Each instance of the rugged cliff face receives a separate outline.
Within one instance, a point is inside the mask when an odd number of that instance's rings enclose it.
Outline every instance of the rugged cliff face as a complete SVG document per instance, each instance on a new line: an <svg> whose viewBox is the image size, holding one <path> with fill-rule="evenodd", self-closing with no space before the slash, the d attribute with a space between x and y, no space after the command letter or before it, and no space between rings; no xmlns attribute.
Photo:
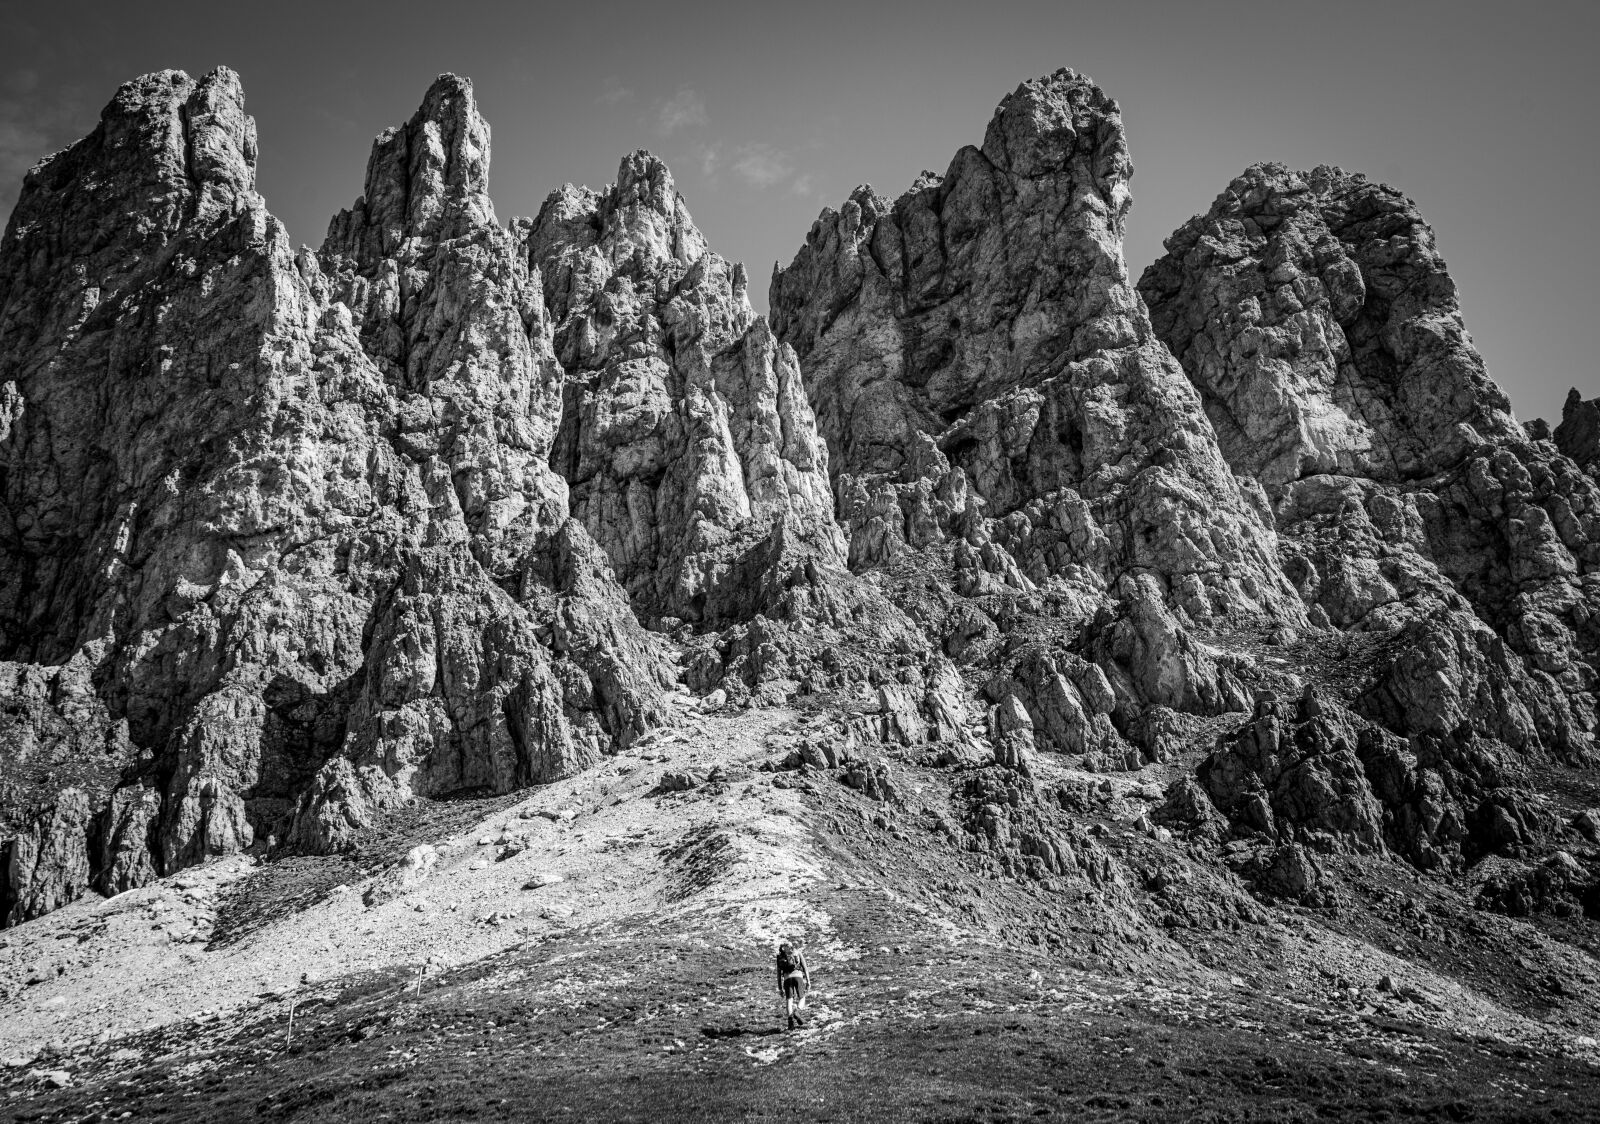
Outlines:
<svg viewBox="0 0 1600 1124"><path fill-rule="evenodd" d="M662 162L634 152L603 191L565 186L533 218L500 223L487 192L490 138L465 79L441 76L411 120L375 141L361 197L333 219L320 250L295 250L254 189L255 133L234 74L222 69L198 81L167 71L123 86L93 134L33 169L0 250L0 821L6 921L31 919L91 890L115 894L218 853L340 850L402 802L468 791L502 792L572 776L670 720L684 690L728 706L805 705L819 723L789 761L893 801L881 751L930 769L970 770L971 847L1015 870L1055 870L1083 848L1008 829L1073 804L1037 777L1058 769L1175 771L1160 818L1212 860L1315 905L1321 857L1394 853L1431 872L1554 846L1567 828L1546 808L1535 771L1591 759L1600 640L1600 507L1593 404L1575 394L1557 428L1517 424L1472 346L1430 231L1399 193L1332 169L1250 168L1133 286L1121 250L1132 168L1116 102L1069 69L1024 84L1000 103L983 141L891 202L865 188L819 218L792 264L772 277L770 323L751 309L744 270L711 252Z"/></svg>
<svg viewBox="0 0 1600 1124"><path fill-rule="evenodd" d="M962 148L942 177L929 174L892 203L862 188L837 211L824 211L792 265L774 274L771 303L776 330L798 351L829 447L842 517L852 532L852 559L859 565L880 563L904 548L961 539L976 551L974 587L1064 586L1078 594L1089 611L1123 579L1155 582L1156 595L1198 620L1256 615L1299 621L1299 604L1275 567L1272 532L1221 456L1196 394L1153 331L1123 263L1122 240L1132 169L1116 104L1088 79L1064 70L1017 88L997 109L981 148Z"/></svg>
<svg viewBox="0 0 1600 1124"><path fill-rule="evenodd" d="M264 649L267 635L318 634L298 588L303 572L275 565L291 545L312 540L291 492L321 490L322 473L306 473L306 446L291 437L310 366L295 337L307 334L311 310L287 279L297 275L286 241L253 192L255 141L234 76L222 70L197 83L176 72L152 75L122 87L93 134L31 172L0 251L0 321L7 409L4 647L26 681L75 661L104 707L105 745L123 750L90 793L68 789L52 809L48 800L11 849L10 913L26 917L58 898L42 856L73 855L49 864L98 874L108 889L123 889L113 872L170 869L198 855L247 843L252 834L238 790L281 801L307 767L293 738L277 739L264 777L259 748L285 661ZM158 797L127 802L129 820L92 833L89 822L119 767ZM265 616L287 612L282 631L263 628ZM108 850L88 858L82 853L94 833ZM288 488L262 488L266 475L280 472ZM161 762L132 752L158 746Z"/></svg>
<svg viewBox="0 0 1600 1124"><path fill-rule="evenodd" d="M376 139L360 200L334 218L320 252L295 251L254 190L254 135L235 76L223 69L197 82L173 71L124 86L97 132L31 174L0 257L8 523L0 550L0 653L11 660L5 783L9 920L31 917L93 888L112 893L204 858L265 842L308 852L340 847L380 812L416 796L515 788L570 775L664 720L663 694L684 672L702 692L724 685L740 697L769 680L847 683L836 649L840 630L871 629L865 649L919 650L924 641L898 611L847 572L819 439L793 354L749 308L742 271L709 252L663 164L643 152L625 160L615 188L557 192L538 219L500 226L486 190L491 140L465 79L441 77L410 121ZM675 645L644 627L684 630Z"/></svg>
<svg viewBox="0 0 1600 1124"><path fill-rule="evenodd" d="M881 665L885 648L903 657L927 648L918 630L876 590L845 570L846 540L835 520L826 448L819 435L795 356L749 305L744 269L709 251L664 163L643 151L622 160L617 182L601 192L567 186L549 196L537 218L514 226L531 266L542 278L565 380L561 422L550 461L570 484L573 513L605 549L641 620L685 643L686 681L700 693L720 687L737 697L778 679L836 688L867 677L866 664Z"/></svg>
<svg viewBox="0 0 1600 1124"><path fill-rule="evenodd" d="M86 783L58 791L39 780L9 848L8 916L27 918L92 885L109 892L277 832L311 848L335 844L340 827L407 795L530 784L577 770L649 725L672 673L661 646L636 624L602 554L567 514L564 482L545 465L559 416L560 388L540 286L484 196L489 138L464 81L441 78L409 125L378 140L362 202L335 220L323 257L295 252L253 188L255 137L235 75L222 69L197 82L176 71L125 85L91 136L33 170L0 251L7 521L0 544L4 652L29 704L30 759L87 756L68 746L88 739L105 762Z"/></svg>
<svg viewBox="0 0 1600 1124"><path fill-rule="evenodd" d="M1464 328L1453 283L1415 206L1397 191L1330 167L1295 173L1279 165L1257 165L1231 184L1209 211L1178 230L1139 284L1158 332L1179 358L1201 396L1229 464L1265 487L1280 538L1283 566L1317 621L1341 631L1391 635L1397 649L1357 709L1389 732L1411 739L1408 788L1433 788L1434 822L1482 820L1492 796L1468 778L1490 772L1509 801L1526 803L1524 763L1548 756L1584 761L1593 751L1600 581L1600 491L1574 460L1548 440L1531 440L1488 375ZM1583 403L1573 400L1561 447L1582 454ZM1410 837L1407 850L1431 854L1435 840Z"/></svg>
<svg viewBox="0 0 1600 1124"><path fill-rule="evenodd" d="M523 229L530 258L545 280L545 297L557 322L557 351L567 373L565 410L553 460L571 485L574 511L605 549L641 612L699 624L741 619L761 606L737 562L786 521L810 539L824 562L838 565L844 552L827 485L827 463L792 351L780 345L748 303L744 270L709 251L662 162L641 151L622 161L616 185L601 193L569 187L552 195L535 221Z"/></svg>
<svg viewBox="0 0 1600 1124"><path fill-rule="evenodd" d="M1040 741L1071 752L1090 750L1133 761L1161 753L1158 714L1218 714L1250 705L1228 654L1204 647L1196 630L1241 627L1292 634L1304 625L1303 606L1277 564L1275 535L1259 487L1234 479L1194 390L1153 330L1122 259L1131 167L1117 105L1089 80L1066 69L1020 87L998 107L981 148L962 148L943 176L925 175L893 204L866 188L818 219L793 263L772 277L771 308L776 331L796 352L826 441L841 520L850 532L850 562L857 570L903 566L911 559L941 558L943 577L961 598L1030 599L1052 619L1057 640L1018 660L1014 647L971 655L974 633L1014 631L976 603L958 601L932 629L953 656L990 668L989 696Z"/></svg>
<svg viewBox="0 0 1600 1124"><path fill-rule="evenodd" d="M1593 475L1600 462L1600 398L1584 400L1577 389L1573 388L1564 404L1562 420L1555 428L1551 436L1562 452Z"/></svg>
<svg viewBox="0 0 1600 1124"><path fill-rule="evenodd" d="M1450 277L1415 206L1393 189L1326 167L1305 174L1263 164L1249 169L1211 208L1172 236L1168 254L1140 282L1157 326L1199 389L1229 462L1265 485L1283 541L1285 568L1310 606L1340 629L1411 629L1424 662L1489 627L1511 650L1488 656L1513 680L1533 720L1505 740L1581 757L1592 745L1597 634L1590 619L1600 598L1600 496L1592 479L1548 442L1529 440L1467 337Z"/></svg>

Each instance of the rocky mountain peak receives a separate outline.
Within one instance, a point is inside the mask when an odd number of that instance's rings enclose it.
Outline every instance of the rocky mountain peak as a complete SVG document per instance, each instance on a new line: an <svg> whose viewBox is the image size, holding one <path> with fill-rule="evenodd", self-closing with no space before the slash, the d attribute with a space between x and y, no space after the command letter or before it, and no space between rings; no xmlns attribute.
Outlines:
<svg viewBox="0 0 1600 1124"><path fill-rule="evenodd" d="M619 166L617 182L611 190L611 203L604 209L609 217L609 225L618 244L632 246L636 255L643 252L645 264L672 261L683 266L691 265L707 252L706 242L695 225L666 163L646 150L639 150L624 158Z"/></svg>
<svg viewBox="0 0 1600 1124"><path fill-rule="evenodd" d="M667 164L643 149L622 159L616 183L599 192L569 184L548 196L537 218L526 229L530 255L544 278L546 297L558 325L567 323L570 314L618 278L651 300L664 303L671 288L710 251L677 188ZM734 267L742 279L743 267Z"/></svg>
<svg viewBox="0 0 1600 1124"><path fill-rule="evenodd" d="M1506 744L1519 756L1585 760L1593 747L1597 656L1592 607L1600 593L1600 494L1593 480L1549 442L1529 440L1472 344L1444 261L1415 204L1393 188L1329 166L1296 172L1277 163L1250 166L1201 214L1176 231L1140 282L1156 331L1180 359L1236 472L1260 480L1271 502L1284 568L1319 623L1392 635L1398 652L1359 706L1390 732L1419 738L1456 763L1439 769L1440 784L1468 803L1478 798L1456 769L1470 774Z"/></svg>
<svg viewBox="0 0 1600 1124"><path fill-rule="evenodd" d="M255 121L244 112L244 95L238 74L222 66L195 83L184 104L183 113L187 134L189 175L207 191L215 192L220 199L254 190L257 152ZM176 79L185 77L178 71Z"/></svg>
<svg viewBox="0 0 1600 1124"><path fill-rule="evenodd" d="M400 799L468 787L507 788L577 771L658 719L665 655L637 624L601 553L568 515L565 485L545 461L558 421L560 377L539 292L510 233L497 225L485 194L488 137L463 81L442 79L408 125L377 140L366 199L336 220L321 255L297 254L246 181L254 138L230 72L196 83L171 73L124 86L95 133L35 172L0 252L0 374L9 530L0 537L0 619L18 701L2 740L26 748L7 782L11 858L2 906L14 919L31 916L95 887L109 893L261 840L313 850L339 846L350 830ZM61 758L85 738L109 748L84 770ZM40 581L61 592L48 604L27 595Z"/></svg>
<svg viewBox="0 0 1600 1124"><path fill-rule="evenodd" d="M197 80L177 69L151 73L124 84L106 106L94 131L67 149L40 161L27 176L7 233L21 241L46 231L54 221L75 225L89 221L94 214L115 211L133 216L132 234L161 241L188 222L216 222L247 206L254 197L257 151L255 121L245 113L242 88L235 72L223 66ZM80 174L91 166L108 174L92 179Z"/></svg>
<svg viewBox="0 0 1600 1124"><path fill-rule="evenodd" d="M983 148L963 147L941 177L924 177L891 204L863 187L837 210L825 209L790 266L774 274L770 302L775 330L799 354L829 453L840 515L852 529L852 557L858 565L879 564L908 547L963 540L972 588L1068 588L1081 613L1110 591L1126 560L1172 575L1192 614L1268 611L1294 618L1299 611L1268 559L1270 539L1225 467L1192 390L1166 350L1157 344L1123 263L1120 231L1130 166L1115 104L1087 79L1066 70L1019 87L997 110ZM1221 549L1254 577L1217 599L1200 591L1222 572L1165 557L1156 529L1185 523L1171 509L1134 518L1134 493L1159 477L1172 480L1158 508L1177 496L1207 496L1205 521L1226 510L1242 524ZM1148 459L1159 445L1170 450L1159 462Z"/></svg>
<svg viewBox="0 0 1600 1124"><path fill-rule="evenodd" d="M1336 168L1248 167L1133 285L1121 245L1132 168L1116 102L1070 69L1024 83L1001 103L985 135L891 200L864 186L818 217L757 316L744 269L710 249L664 162L640 150L598 191L566 184L530 218L500 226L488 193L490 135L464 78L441 76L407 121L375 139L361 198L333 219L320 251L296 250L254 189L255 140L235 75L222 69L197 82L172 71L124 85L92 134L30 173L0 254L0 919L24 923L95 892L118 896L196 866L230 869L228 911L197 909L183 963L219 964L236 998L262 994L247 927L323 929L291 950L296 977L335 921L361 934L348 970L373 973L458 940L475 955L544 956L557 914L515 911L577 879L583 938L632 915L658 969L662 918L707 925L701 950L740 947L760 926L856 913L873 936L815 928L889 956L882 899L853 892L866 871L894 880L895 924L931 949L927 964L1022 982L1026 964L1231 970L1241 946L1262 974L1283 969L1285 942L1339 913L1305 948L1308 966L1372 936L1386 973L1401 954L1383 902L1395 885L1457 914L1549 911L1574 927L1600 897L1600 810L1578 812L1600 725L1600 484L1595 475L1596 404L1573 392L1559 426L1518 427L1473 346L1434 235L1402 193ZM140 905L155 895L69 911L49 932L90 942L157 939ZM0 988L43 1025L60 1013L37 999L83 966L75 939L42 971L0 954ZM312 1015L311 1042L402 1032L391 992L381 1023ZM1292 998L1295 1034L1327 978L1304 973ZM1238 945L1284 899L1301 906L1293 924ZM1426 923L1440 973L1469 961ZM1368 1027L1342 983L1330 1009ZM1525 928L1486 949L1530 948Z"/></svg>
<svg viewBox="0 0 1600 1124"><path fill-rule="evenodd" d="M1519 440L1507 398L1488 376L1464 326L1453 281L1415 204L1393 188L1331 166L1301 172L1267 162L1247 168L1211 206L1168 239L1166 255L1139 282L1159 331L1195 378L1229 459L1270 485L1306 474L1352 468L1393 479L1444 469L1484 442ZM1222 334L1235 343L1232 353L1214 351L1218 328L1204 317L1226 315Z"/></svg>
<svg viewBox="0 0 1600 1124"><path fill-rule="evenodd" d="M1551 435L1562 453L1591 471L1600 466L1600 397L1585 400L1579 390L1573 387L1564 402L1562 419Z"/></svg>
<svg viewBox="0 0 1600 1124"><path fill-rule="evenodd" d="M983 397L1045 376L1052 368L1102 347L1132 344L1147 327L1122 262L1122 222L1131 199L1126 184L1132 172L1117 106L1087 78L1065 69L1022 85L999 105L981 148L961 148L942 177L926 173L892 204L862 187L837 211L826 209L791 266L774 274L771 297L773 323L803 357L849 293L879 277L901 294L918 339L905 377L936 414L950 416ZM1009 324L1025 309L1022 332L1013 334Z"/></svg>
<svg viewBox="0 0 1600 1124"><path fill-rule="evenodd" d="M439 242L496 222L488 190L490 155L490 128L478 112L470 80L444 73L431 84L418 110L405 125L387 129L376 139L368 162L362 198L332 221L324 249L340 247L348 241L347 229L352 223L366 227L376 241L364 251L369 254L394 254L408 238Z"/></svg>
<svg viewBox="0 0 1600 1124"><path fill-rule="evenodd" d="M549 196L536 219L516 226L554 317L556 351L566 372L563 424L551 461L569 482L574 511L605 550L640 611L651 619L698 622L745 618L767 597L760 579L731 560L764 539L772 549L801 538L827 562L843 556L826 484L826 465L792 352L778 342L749 304L746 271L709 250L663 161L640 150L622 159L616 183L599 192L567 186Z"/></svg>
<svg viewBox="0 0 1600 1124"><path fill-rule="evenodd" d="M1132 200L1128 187L1133 171L1118 105L1089 78L1067 67L1050 75L1025 82L1001 102L987 128L981 151L996 167L1018 177L1071 175L1075 182L1095 190L1109 210L1118 230Z"/></svg>

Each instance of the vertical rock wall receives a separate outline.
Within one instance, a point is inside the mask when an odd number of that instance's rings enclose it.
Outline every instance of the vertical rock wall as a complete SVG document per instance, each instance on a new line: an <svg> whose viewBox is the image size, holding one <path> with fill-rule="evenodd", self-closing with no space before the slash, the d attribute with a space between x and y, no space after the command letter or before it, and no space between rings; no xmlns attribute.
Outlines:
<svg viewBox="0 0 1600 1124"><path fill-rule="evenodd" d="M665 651L635 621L604 557L566 515L566 487L545 463L559 418L560 380L539 285L483 195L489 138L464 81L441 78L412 122L378 140L363 201L335 221L323 257L295 252L253 188L255 140L236 77L224 69L197 81L171 71L125 85L92 135L32 171L0 251L0 367L7 523L0 531L0 656L49 673L66 662L84 666L119 776L113 786L32 793L36 832L11 847L11 919L33 915L92 884L109 891L282 831L306 847L338 845L338 825L361 821L373 804L468 787L508 788L568 773L649 725L673 673ZM310 783L319 771L356 769L360 786ZM85 861L40 860L77 849Z"/></svg>
<svg viewBox="0 0 1600 1124"><path fill-rule="evenodd" d="M543 277L560 359L567 372L566 403L553 461L572 486L573 511L605 549L642 615L704 624L743 619L765 607L738 562L787 522L822 563L837 567L845 555L827 483L827 460L793 353L750 308L744 270L709 251L662 161L640 151L622 161L617 183L601 193L569 186L549 196L537 219L520 227L530 259Z"/></svg>
<svg viewBox="0 0 1600 1124"><path fill-rule="evenodd" d="M1277 564L1276 538L1258 488L1235 480L1193 388L1154 331L1123 263L1122 242L1132 168L1116 103L1085 77L1065 69L1023 85L1000 103L981 146L960 149L942 176L926 173L893 203L862 187L837 210L824 210L791 265L773 274L770 304L775 332L796 351L827 447L839 516L850 533L850 563L860 571L942 559L956 593L964 597L1044 597L1066 641L1030 660L991 651L996 705L1019 697L1047 743L1077 751L1116 747L1150 706L1213 714L1249 705L1224 664L1195 639L1195 631L1223 627L1294 630L1304 624L1302 605ZM1087 660L1116 701L1097 711L1074 683ZM941 636L952 655L967 641ZM970 607L958 614L979 622L985 613Z"/></svg>
<svg viewBox="0 0 1600 1124"><path fill-rule="evenodd" d="M1284 567L1314 615L1343 630L1403 631L1405 649L1370 699L1369 709L1399 733L1491 738L1517 750L1583 758L1592 748L1600 635L1600 493L1593 479L1549 441L1535 441L1516 423L1465 330L1453 284L1427 224L1402 193L1333 167L1298 172L1269 163L1248 168L1210 208L1177 231L1140 283L1155 325L1201 394L1230 464L1265 487L1283 543ZM1580 419L1562 436L1576 449Z"/></svg>
<svg viewBox="0 0 1600 1124"><path fill-rule="evenodd" d="M1299 619L1299 604L1276 567L1273 534L1250 496L1233 480L1195 393L1151 328L1122 260L1122 238L1132 169L1116 104L1088 79L1064 70L1019 87L996 111L981 148L962 148L943 176L927 174L893 203L862 187L838 210L824 210L791 266L774 273L770 297L775 331L798 353L828 446L841 518L852 532L852 563L866 567L938 542L961 542L969 589L1059 587L1078 594L1087 616L1103 601L1153 595L1197 620L1234 617Z"/></svg>

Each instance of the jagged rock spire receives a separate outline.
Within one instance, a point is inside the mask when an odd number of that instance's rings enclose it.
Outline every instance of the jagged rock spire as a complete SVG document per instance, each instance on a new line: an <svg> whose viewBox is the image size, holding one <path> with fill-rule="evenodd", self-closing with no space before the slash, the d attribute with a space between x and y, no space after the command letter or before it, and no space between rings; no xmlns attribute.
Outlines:
<svg viewBox="0 0 1600 1124"><path fill-rule="evenodd" d="M780 345L749 305L745 270L709 251L663 161L642 150L622 159L616 184L601 192L567 186L549 196L537 219L523 228L530 259L541 275L554 320L556 348L568 375L563 424L552 459L572 488L573 510L605 549L643 614L700 622L735 619L757 612L760 584L730 562L784 520L794 520L830 564L842 559L843 547L833 520L823 451L792 351Z"/></svg>
<svg viewBox="0 0 1600 1124"><path fill-rule="evenodd" d="M1600 397L1585 400L1579 390L1573 387L1564 403L1562 420L1553 431L1553 439L1564 454L1580 465L1593 472L1600 467Z"/></svg>
<svg viewBox="0 0 1600 1124"><path fill-rule="evenodd" d="M1467 754L1471 738L1491 739L1524 754L1542 750L1570 759L1587 755L1596 721L1593 687L1600 658L1591 622L1600 594L1600 496L1594 480L1549 443L1529 440L1469 339L1446 266L1414 202L1392 188L1330 166L1297 172L1278 163L1249 167L1201 214L1175 232L1139 284L1157 329L1200 392L1230 463L1264 483L1283 542L1285 566L1315 616L1342 628L1402 631L1402 652L1367 699L1367 711L1398 734L1445 740L1445 754Z"/></svg>
<svg viewBox="0 0 1600 1124"><path fill-rule="evenodd" d="M1276 566L1274 537L1255 501L1227 469L1197 396L1151 328L1122 260L1121 237L1131 171L1117 105L1087 78L1065 69L1021 86L997 108L982 149L961 148L943 176L925 176L891 204L865 187L819 218L791 265L773 277L770 305L776 334L795 348L828 445L840 515L851 531L852 564L874 566L909 550L948 552L962 593L1050 591L1070 619L1126 615L1108 642L1125 724L1146 701L1211 712L1236 704L1236 692L1185 637L1186 621L1301 619L1301 606Z"/></svg>
<svg viewBox="0 0 1600 1124"><path fill-rule="evenodd" d="M432 83L415 115L404 125L387 129L375 140L367 168L362 198L332 221L324 248L352 249L352 227L366 231L357 250L363 258L397 254L406 240L443 241L496 222L488 191L490 128L477 111L471 81L446 73Z"/></svg>
<svg viewBox="0 0 1600 1124"><path fill-rule="evenodd" d="M1166 253L1139 282L1159 329L1200 389L1225 453L1234 465L1273 487L1316 472L1347 472L1396 481L1450 467L1477 443L1515 439L1519 432L1505 394L1491 381L1465 329L1452 280L1416 207L1398 191L1332 167L1297 173L1279 164L1258 164L1244 171L1212 206L1173 234Z"/></svg>
<svg viewBox="0 0 1600 1124"><path fill-rule="evenodd" d="M171 71L124 85L92 135L34 170L0 249L0 452L8 520L0 530L0 660L33 755L47 763L89 740L107 747L107 762L67 788L42 782L5 810L10 862L2 905L12 921L55 906L93 885L110 892L271 836L316 849L337 846L379 806L408 796L484 786L501 790L568 774L660 719L666 656L633 618L604 558L567 514L565 485L546 464L561 392L538 285L487 201L488 135L462 79L441 78L409 124L378 139L362 203L335 221L324 258L295 252L253 188L255 140L235 75L221 70L198 82ZM427 278L401 295L400 270Z"/></svg>
<svg viewBox="0 0 1600 1124"><path fill-rule="evenodd" d="M999 104L987 128L981 152L995 167L1010 175L1024 178L1069 176L1074 183L1093 188L1106 203L1117 234L1120 238L1121 223L1132 203L1128 185L1134 171L1121 124L1119 107L1090 78L1066 67L1047 76L1022 83Z"/></svg>
<svg viewBox="0 0 1600 1124"><path fill-rule="evenodd" d="M0 253L0 448L10 523L0 529L0 659L12 706L3 725L48 760L78 752L85 739L113 750L106 769L70 787L45 784L4 813L11 864L0 910L14 920L58 906L91 886L111 892L265 838L307 850L335 848L385 807L413 796L531 784L572 773L664 718L663 689L676 677L666 645L639 624L664 611L726 625L764 611L859 620L842 560L822 452L793 356L749 309L743 270L708 252L663 164L643 152L628 158L609 193L564 192L539 231L499 227L487 194L489 136L464 79L442 76L407 124L376 139L361 200L334 219L320 253L296 253L253 189L255 139L235 77L223 70L199 83L170 72L124 86L96 133L32 174ZM771 627L695 661L695 682L747 690L759 676L804 675L810 658ZM594 465L572 489L552 467ZM548 265L557 318L548 313L539 265ZM616 519L608 487L633 504Z"/></svg>

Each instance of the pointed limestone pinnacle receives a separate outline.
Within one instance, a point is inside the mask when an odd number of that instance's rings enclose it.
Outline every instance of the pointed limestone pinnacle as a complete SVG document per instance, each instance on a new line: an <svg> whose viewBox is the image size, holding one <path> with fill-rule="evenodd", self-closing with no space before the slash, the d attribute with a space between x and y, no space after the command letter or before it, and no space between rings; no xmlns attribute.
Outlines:
<svg viewBox="0 0 1600 1124"><path fill-rule="evenodd" d="M331 223L324 249L348 251L354 227L364 226L376 234L377 244L362 245L359 257L393 254L407 238L438 243L496 222L488 190L491 131L477 109L470 80L447 73L434 80L415 115L403 126L388 128L375 139L366 172L364 194L351 209L340 213ZM368 242L374 234L366 234L361 241Z"/></svg>
<svg viewBox="0 0 1600 1124"><path fill-rule="evenodd" d="M1600 396L1586 400L1575 386L1570 391L1563 408L1562 420L1554 429L1552 436L1559 449L1578 464L1592 471L1600 464Z"/></svg>
<svg viewBox="0 0 1600 1124"><path fill-rule="evenodd" d="M1597 722L1591 685L1600 659L1591 606L1600 592L1591 564L1600 534L1600 488L1574 461L1576 428L1557 431L1554 447L1517 423L1468 334L1453 281L1416 203L1394 188L1329 165L1302 171L1266 162L1246 168L1201 215L1176 231L1139 283L1157 333L1179 359L1203 401L1224 455L1237 473L1260 480L1280 535L1286 567L1314 615L1340 628L1384 628L1403 634L1394 662L1368 694L1367 710L1398 734L1469 728L1523 752L1545 751L1571 760L1588 756Z"/></svg>
<svg viewBox="0 0 1600 1124"><path fill-rule="evenodd" d="M1299 172L1279 163L1258 163L1232 181L1207 212L1182 225L1167 241L1168 252L1146 270L1139 284L1158 334L1180 360L1202 396L1229 462L1271 489L1319 472L1341 472L1389 480L1446 470L1481 442L1520 439L1507 397L1490 378L1465 328L1453 281L1416 204L1395 189L1330 165Z"/></svg>
<svg viewBox="0 0 1600 1124"><path fill-rule="evenodd" d="M531 264L539 268L544 281L546 301L558 326L615 276L624 278L634 285L665 285L677 280L709 252L708 244L696 226L666 163L642 148L627 155L620 162L616 183L600 192L567 184L549 195L527 231Z"/></svg>
<svg viewBox="0 0 1600 1124"><path fill-rule="evenodd" d="M642 149L622 158L616 182L600 192L567 185L549 196L535 221L517 226L553 314L557 352L566 374L562 427L551 459L571 487L572 510L602 546L641 613L699 622L738 619L772 607L786 592L776 575L789 573L796 557L837 566L843 556L826 481L826 460L794 358L750 307L746 271L709 250L663 161Z"/></svg>
<svg viewBox="0 0 1600 1124"><path fill-rule="evenodd" d="M244 111L244 96L237 73L220 66L197 81L179 70L155 71L123 84L103 110L96 129L73 145L38 162L27 175L7 229L42 235L41 222L63 221L75 227L93 214L112 212L134 215L136 231L171 233L192 219L207 222L236 213L254 193L257 150L255 123ZM63 190L71 193L67 200L55 198ZM72 235L63 230L56 240Z"/></svg>
<svg viewBox="0 0 1600 1124"><path fill-rule="evenodd" d="M1132 201L1128 187L1133 171L1118 106L1087 76L1064 67L1050 75L1025 82L1000 103L987 129L982 153L998 167L1014 175L1025 177L1067 173L1086 186L1092 184L1110 207L1119 239L1122 221Z"/></svg>
<svg viewBox="0 0 1600 1124"><path fill-rule="evenodd" d="M572 773L661 719L668 658L635 620L603 557L568 515L567 490L546 457L560 412L561 379L535 285L511 232L496 225L485 193L489 136L461 79L441 79L409 123L379 139L371 174L375 223L361 204L335 223L335 252L298 255L253 190L254 136L234 74L221 70L198 82L171 71L125 85L95 131L32 175L0 255L0 422L8 468L0 483L8 527L0 545L0 757L36 737L53 754L92 744L93 770L39 782L28 854L0 872L0 912L42 913L94 886L116 892L212 856L246 848L291 799L301 845L336 847L369 805L466 787L524 785ZM274 718L280 704L292 707L335 736L301 741Z"/></svg>
<svg viewBox="0 0 1600 1124"><path fill-rule="evenodd" d="M244 92L238 75L228 67L219 67L199 81L187 101L186 110L189 138L191 176L220 202L230 194L254 191L257 153L255 122L244 111Z"/></svg>
<svg viewBox="0 0 1600 1124"><path fill-rule="evenodd" d="M877 565L904 551L960 541L963 591L1062 585L1086 615L1099 597L1130 606L1167 597L1193 620L1258 615L1296 621L1302 609L1275 565L1275 546L1260 513L1228 470L1194 389L1154 334L1123 263L1122 238L1131 169L1117 105L1087 78L1062 70L1019 86L996 110L981 148L961 147L942 176L923 175L892 203L861 188L837 210L825 209L789 267L774 276L770 298L772 328L797 353L828 451L840 519L852 529L851 565ZM1201 678L1162 685L1148 696L1178 706L1199 695L1222 700ZM1139 619L1151 634L1177 635L1153 608ZM1123 590L1134 573L1160 576L1154 586Z"/></svg>

